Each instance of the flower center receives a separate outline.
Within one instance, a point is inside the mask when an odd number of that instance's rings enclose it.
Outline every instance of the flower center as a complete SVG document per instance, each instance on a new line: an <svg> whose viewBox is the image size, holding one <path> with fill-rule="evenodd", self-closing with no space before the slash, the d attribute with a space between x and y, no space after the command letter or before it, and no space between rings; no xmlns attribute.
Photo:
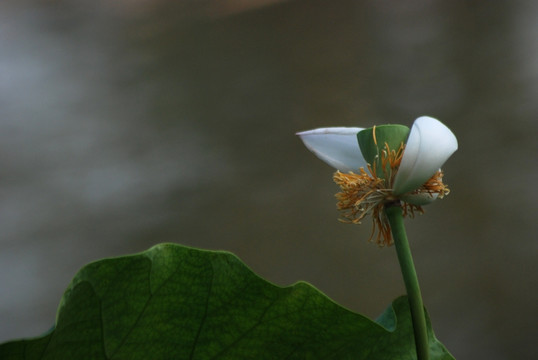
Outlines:
<svg viewBox="0 0 538 360"><path fill-rule="evenodd" d="M416 212L423 213L422 207L402 201L392 193L392 186L403 155L405 146L402 142L397 150L392 150L387 143L379 154L379 161L374 161L373 167L368 163L368 172L361 167L358 174L351 172L347 173L336 172L333 176L334 182L340 186L341 191L335 195L338 201L337 207L342 213L341 221L348 223L360 224L362 219L367 215L371 215L373 219L373 226L369 241L375 242L380 246L390 246L393 242L389 222L384 210L386 205L390 203L399 202L403 210L403 215L413 218ZM439 170L422 186L407 195L424 195L441 198L449 193L449 189L442 181L443 173ZM377 173L376 163L380 165L382 171ZM378 173L384 176L379 178Z"/></svg>

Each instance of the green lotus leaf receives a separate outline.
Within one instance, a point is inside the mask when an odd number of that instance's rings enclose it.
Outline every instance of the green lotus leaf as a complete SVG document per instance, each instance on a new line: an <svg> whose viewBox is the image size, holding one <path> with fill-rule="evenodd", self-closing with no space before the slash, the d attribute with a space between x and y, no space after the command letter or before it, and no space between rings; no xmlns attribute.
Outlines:
<svg viewBox="0 0 538 360"><path fill-rule="evenodd" d="M226 252L198 250L173 244L161 244L139 254L96 261L82 268L69 285L60 303L54 328L41 337L12 341L0 345L0 360L25 359L153 359L370 359L416 359L413 334L407 298L400 297L375 321L341 307L309 284L300 282L288 287L279 287L257 276L234 255ZM431 359L454 359L437 340L429 327Z"/></svg>

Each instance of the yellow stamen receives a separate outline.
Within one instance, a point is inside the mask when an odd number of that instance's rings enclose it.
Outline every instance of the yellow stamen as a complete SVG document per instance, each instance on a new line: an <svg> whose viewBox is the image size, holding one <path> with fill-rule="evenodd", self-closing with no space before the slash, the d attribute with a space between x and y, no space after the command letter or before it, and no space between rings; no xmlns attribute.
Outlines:
<svg viewBox="0 0 538 360"><path fill-rule="evenodd" d="M362 219L367 215L371 215L373 219L373 226L369 241L375 241L379 246L392 245L392 238L390 226L384 210L386 205L400 200L392 194L392 184L402 159L404 150L403 142L397 151L390 149L386 142L385 147L380 155L380 164L382 168L384 179L376 175L376 164L367 164L368 172L361 167L358 174L351 172L346 174L338 171L333 175L333 179L342 190L335 195L338 201L337 206L338 210L342 211L342 222L360 224ZM442 198L449 193L449 189L442 181L443 173L439 170L424 184L412 193L420 194L424 193ZM415 217L415 212L424 213L421 206L401 202L404 216ZM376 141L374 127L374 142Z"/></svg>
<svg viewBox="0 0 538 360"><path fill-rule="evenodd" d="M424 184L416 191L421 192L427 192L433 196L433 194L437 194L438 198L442 199L446 195L450 194L450 189L442 182L443 174L441 170L439 170Z"/></svg>

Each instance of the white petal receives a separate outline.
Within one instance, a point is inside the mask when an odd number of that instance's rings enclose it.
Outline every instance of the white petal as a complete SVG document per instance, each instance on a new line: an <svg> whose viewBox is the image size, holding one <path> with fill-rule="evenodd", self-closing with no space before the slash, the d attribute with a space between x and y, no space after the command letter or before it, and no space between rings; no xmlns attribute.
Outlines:
<svg viewBox="0 0 538 360"><path fill-rule="evenodd" d="M350 171L357 172L360 167L366 167L367 165L360 150L356 134L364 128L332 127L334 128L321 128L297 133L307 148L322 160L333 167L343 172L348 172Z"/></svg>
<svg viewBox="0 0 538 360"><path fill-rule="evenodd" d="M405 202L412 204L422 206L420 205L425 205L429 204L434 201L438 198L438 194L419 193L417 194L406 194L399 196L400 199Z"/></svg>
<svg viewBox="0 0 538 360"><path fill-rule="evenodd" d="M450 129L439 121L430 117L424 116L416 119L411 129L398 173L396 175L393 186L393 194L400 195L416 189L425 183L446 161L458 148L457 139Z"/></svg>

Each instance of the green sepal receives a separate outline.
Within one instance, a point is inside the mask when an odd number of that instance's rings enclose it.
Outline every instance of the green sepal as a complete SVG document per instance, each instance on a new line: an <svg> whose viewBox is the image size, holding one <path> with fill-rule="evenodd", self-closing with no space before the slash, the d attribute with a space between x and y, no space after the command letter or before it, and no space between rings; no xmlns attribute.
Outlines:
<svg viewBox="0 0 538 360"><path fill-rule="evenodd" d="M358 142L363 156L367 163L373 167L375 162L376 171L376 175L381 178L385 178L380 164L380 153L386 149L386 144L388 144L390 150L396 150L397 151L402 143L406 143L410 130L407 126L401 125L381 125L370 128L364 129L357 134Z"/></svg>

